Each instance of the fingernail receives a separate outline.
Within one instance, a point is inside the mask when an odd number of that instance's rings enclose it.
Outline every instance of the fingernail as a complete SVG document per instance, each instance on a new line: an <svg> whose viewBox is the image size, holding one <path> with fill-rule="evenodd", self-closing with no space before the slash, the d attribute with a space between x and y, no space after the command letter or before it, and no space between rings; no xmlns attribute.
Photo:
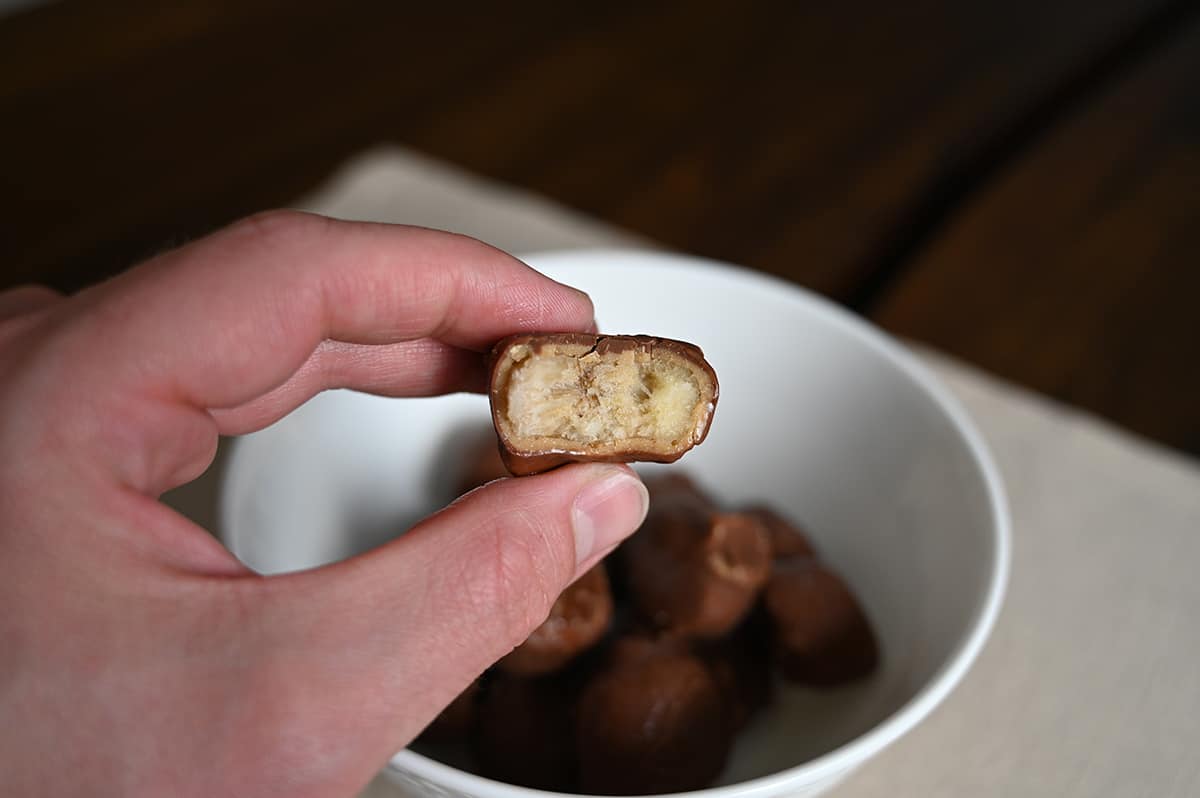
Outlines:
<svg viewBox="0 0 1200 798"><path fill-rule="evenodd" d="M644 519L649 508L649 497L646 487L628 469L611 466L593 466L600 474L585 484L575 498L572 513L577 566L595 553L611 548L638 528Z"/></svg>

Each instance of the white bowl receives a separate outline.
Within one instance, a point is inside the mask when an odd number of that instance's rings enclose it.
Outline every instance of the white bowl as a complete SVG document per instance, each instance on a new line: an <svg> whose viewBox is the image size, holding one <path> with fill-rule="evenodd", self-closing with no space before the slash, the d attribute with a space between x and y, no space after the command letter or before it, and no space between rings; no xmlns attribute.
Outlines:
<svg viewBox="0 0 1200 798"><path fill-rule="evenodd" d="M695 794L723 798L817 795L920 722L955 686L977 655L1000 608L1009 563L1009 523L1000 479L980 437L958 404L902 347L849 313L797 287L747 270L689 257L651 252L579 251L533 255L526 261L548 275L589 292L604 331L659 334L701 345L721 380L721 397L709 438L679 463L725 502L764 500L806 524L824 558L845 576L859 595L880 637L883 659L877 675L861 685L827 692L784 689L778 702L744 732L719 786ZM278 424L235 443L221 500L224 536L233 552L258 571L275 572L320 565L376 544L430 510L431 496L445 495L432 471L447 436L468 423L487 419L486 400L478 395L397 401L341 391L321 395ZM488 780L404 750L389 763L388 774L421 794L491 798L549 795Z"/></svg>

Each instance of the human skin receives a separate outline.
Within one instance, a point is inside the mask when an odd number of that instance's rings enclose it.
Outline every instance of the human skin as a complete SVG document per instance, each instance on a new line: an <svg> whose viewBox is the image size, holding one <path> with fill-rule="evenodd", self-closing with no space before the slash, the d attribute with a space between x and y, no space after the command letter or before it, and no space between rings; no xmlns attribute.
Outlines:
<svg viewBox="0 0 1200 798"><path fill-rule="evenodd" d="M478 241L419 228L346 223L287 211L250 218L68 298L34 286L0 293L0 632L0 771L6 795L350 796L483 670L523 640L544 618L559 592L639 526L648 505L645 490L626 466L570 465L541 476L493 481L416 525L408 534L368 554L316 570L272 577L251 573L210 535L158 501L160 494L200 475L212 461L219 434L240 434L266 426L326 387L348 387L399 397L484 389L483 350L503 336L526 330L593 330L591 300Z"/></svg>

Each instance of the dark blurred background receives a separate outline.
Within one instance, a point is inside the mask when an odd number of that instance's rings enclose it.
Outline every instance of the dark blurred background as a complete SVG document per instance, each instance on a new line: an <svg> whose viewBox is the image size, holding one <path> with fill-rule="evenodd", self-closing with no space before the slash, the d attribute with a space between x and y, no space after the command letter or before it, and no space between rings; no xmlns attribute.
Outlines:
<svg viewBox="0 0 1200 798"><path fill-rule="evenodd" d="M398 143L546 195L678 249L750 265L824 293L886 327L1195 455L1200 448L1200 3L1159 0L841 0L837 2L453 3L63 1L43 4L0 0L0 288L32 280L75 291L148 255L256 210L286 204L358 150L383 142Z"/></svg>

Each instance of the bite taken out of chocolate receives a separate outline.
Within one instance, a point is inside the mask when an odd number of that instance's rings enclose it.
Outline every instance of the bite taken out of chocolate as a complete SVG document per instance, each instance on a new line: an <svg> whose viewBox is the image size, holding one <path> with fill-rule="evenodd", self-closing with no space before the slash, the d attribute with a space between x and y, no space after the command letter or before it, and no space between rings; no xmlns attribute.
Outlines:
<svg viewBox="0 0 1200 798"><path fill-rule="evenodd" d="M724 696L708 665L676 643L659 644L646 640L621 640L614 644L609 664L591 679L580 698L577 723L577 748L581 789L588 794L633 795L689 791L706 787L722 772L731 747L733 733Z"/></svg>
<svg viewBox="0 0 1200 798"><path fill-rule="evenodd" d="M495 428L501 443L504 462L514 476L541 472L568 462L672 462L703 441L708 432L719 395L717 376L699 348L686 342L643 335L617 336L575 333L541 333L510 336L493 347L489 395Z"/></svg>
<svg viewBox="0 0 1200 798"><path fill-rule="evenodd" d="M496 672L488 682L478 702L478 716L474 747L475 758L484 776L520 786L553 791L573 791L577 789L577 766L574 742L575 718L574 709L580 685L577 678L553 676L541 678L523 678Z"/></svg>
<svg viewBox="0 0 1200 798"><path fill-rule="evenodd" d="M500 669L514 675L533 676L554 672L594 646L604 637L612 622L614 610L605 565L602 561L581 576L561 594L554 604L546 620L521 644L498 663Z"/></svg>
<svg viewBox="0 0 1200 798"><path fill-rule="evenodd" d="M866 614L844 581L836 574L813 559L804 556L776 559L764 595L764 606L771 623L774 654L783 674L789 681L819 687L831 687L858 680L872 673L877 666L879 657L878 643Z"/></svg>
<svg viewBox="0 0 1200 798"><path fill-rule="evenodd" d="M770 573L771 552L768 536L762 523L749 514L718 511L707 497L676 480L661 486L648 480L651 495L650 510L642 527L620 549L621 564L634 607L651 625L664 632L688 638L716 639L730 632L748 614Z"/></svg>

